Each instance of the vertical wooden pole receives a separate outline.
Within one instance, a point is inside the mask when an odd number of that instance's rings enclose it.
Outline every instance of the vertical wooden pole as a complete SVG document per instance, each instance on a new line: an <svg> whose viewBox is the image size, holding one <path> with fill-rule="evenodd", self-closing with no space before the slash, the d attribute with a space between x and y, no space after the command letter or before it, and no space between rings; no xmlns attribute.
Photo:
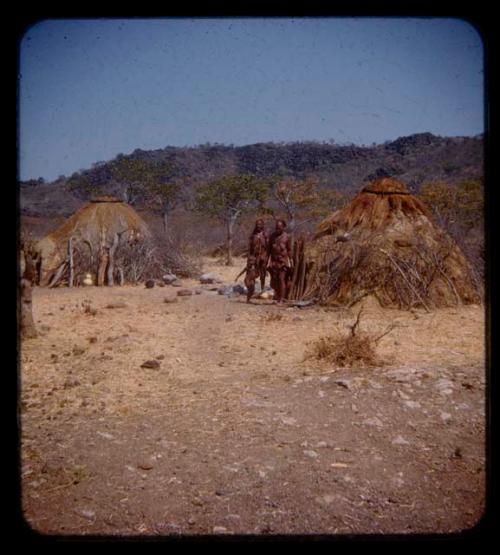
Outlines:
<svg viewBox="0 0 500 555"><path fill-rule="evenodd" d="M68 287L73 287L74 277L74 270L73 249L73 237L70 237L68 241L68 249L69 271Z"/></svg>
<svg viewBox="0 0 500 555"><path fill-rule="evenodd" d="M32 300L32 287L35 274L34 265L31 254L23 251L25 262L25 267L23 275L21 279L20 288L20 334L23 339L37 337L37 333L33 317Z"/></svg>
<svg viewBox="0 0 500 555"><path fill-rule="evenodd" d="M107 270L107 286L114 286L114 260L115 252L118 246L119 240L119 236L116 232L113 239L113 243L109 251L109 258Z"/></svg>

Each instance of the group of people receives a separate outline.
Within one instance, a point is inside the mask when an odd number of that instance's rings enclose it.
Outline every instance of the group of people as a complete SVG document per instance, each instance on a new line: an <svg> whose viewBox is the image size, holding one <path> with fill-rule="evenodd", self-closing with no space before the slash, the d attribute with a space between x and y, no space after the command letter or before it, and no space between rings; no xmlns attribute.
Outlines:
<svg viewBox="0 0 500 555"><path fill-rule="evenodd" d="M285 301L288 297L293 272L292 263L292 244L290 236L286 231L287 223L282 219L277 219L275 229L269 236L266 232L263 219L258 219L249 240L245 280L245 285L247 289L247 302L249 302L255 291L256 280L260 278L261 291L264 291L266 276L266 272L270 273L270 284L274 292L274 300L279 304Z"/></svg>

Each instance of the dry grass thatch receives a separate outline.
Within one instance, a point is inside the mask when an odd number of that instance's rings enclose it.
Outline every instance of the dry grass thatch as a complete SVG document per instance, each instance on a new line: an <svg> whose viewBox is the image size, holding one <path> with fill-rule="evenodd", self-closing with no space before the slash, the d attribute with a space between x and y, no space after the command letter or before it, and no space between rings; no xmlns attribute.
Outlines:
<svg viewBox="0 0 500 555"><path fill-rule="evenodd" d="M404 184L391 178L382 178L371 183L360 192L348 206L334 213L318 225L314 239L306 248L305 256L307 272L305 291L302 298L313 298L339 306L350 306L366 295L374 295L382 306L403 308L422 307L429 309L466 303L478 303L481 299L472 279L470 266L455 242L441 229L434 224L429 211L419 199L410 194Z"/></svg>
<svg viewBox="0 0 500 555"><path fill-rule="evenodd" d="M99 251L103 246L110 249L118 239L119 244L132 243L150 237L150 232L146 224L131 206L113 197L98 197L81 208L58 228L38 242L36 248L41 260L40 277L40 285L46 285L68 257L68 241L72 238L76 261L80 260L80 266L87 266L86 271L90 271L98 256Z"/></svg>

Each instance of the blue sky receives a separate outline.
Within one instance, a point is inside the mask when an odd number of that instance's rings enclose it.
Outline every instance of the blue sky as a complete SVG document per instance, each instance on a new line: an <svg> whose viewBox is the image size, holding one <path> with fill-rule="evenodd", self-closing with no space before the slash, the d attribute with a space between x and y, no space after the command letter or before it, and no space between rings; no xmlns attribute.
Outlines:
<svg viewBox="0 0 500 555"><path fill-rule="evenodd" d="M240 145L271 141L334 140L339 143L370 144L393 140L400 136L427 131L444 136L471 136L484 132L483 46L478 32L465 20L442 18L211 18L43 20L26 31L19 45L19 176L22 180L41 177L49 181L133 150L195 145L208 142Z"/></svg>

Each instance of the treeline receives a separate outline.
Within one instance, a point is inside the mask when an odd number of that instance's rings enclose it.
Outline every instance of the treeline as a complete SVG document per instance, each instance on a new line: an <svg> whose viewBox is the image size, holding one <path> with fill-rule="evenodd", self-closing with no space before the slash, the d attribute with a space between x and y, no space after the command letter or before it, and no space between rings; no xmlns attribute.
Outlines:
<svg viewBox="0 0 500 555"><path fill-rule="evenodd" d="M362 182L386 175L397 176L414 190L425 181L441 180L448 182L481 178L483 171L483 137L439 137L429 133L421 133L400 138L380 145L362 146L311 141L286 143L261 143L243 146L237 146L208 143L194 147L168 147L148 151L137 149L129 155L120 154L114 160L95 163L92 168L79 171L68 177L60 176L53 184L68 194L70 181L72 192L85 198L94 191L73 186L80 176L94 188L108 188L117 184L116 165L125 160L170 165L170 178L181 181L187 190L194 184L227 174L250 173L262 177L273 175L289 175L297 178L314 177L322 187L346 190L356 190ZM45 181L41 178L21 183L28 197L36 187L45 185Z"/></svg>
<svg viewBox="0 0 500 555"><path fill-rule="evenodd" d="M196 242L198 250L211 251L217 249L230 259L233 246L237 251L244 248L247 227L255 215L284 217L293 229L307 235L322 217L350 201L366 182L384 176L393 176L406 183L412 192L420 195L433 212L437 222L454 237L478 269L484 266L482 198L483 142L482 136L445 138L423 133L401 138L381 145L361 146L319 142L265 143L236 147L231 145L207 144L189 148L173 147L148 151L136 150L130 155L121 154L111 161L97 163L90 168L47 184L42 178L21 183L21 215L46 218L67 217L84 202L96 196L113 195L132 205L140 212L151 216L150 221L160 234L166 234L187 248Z"/></svg>

